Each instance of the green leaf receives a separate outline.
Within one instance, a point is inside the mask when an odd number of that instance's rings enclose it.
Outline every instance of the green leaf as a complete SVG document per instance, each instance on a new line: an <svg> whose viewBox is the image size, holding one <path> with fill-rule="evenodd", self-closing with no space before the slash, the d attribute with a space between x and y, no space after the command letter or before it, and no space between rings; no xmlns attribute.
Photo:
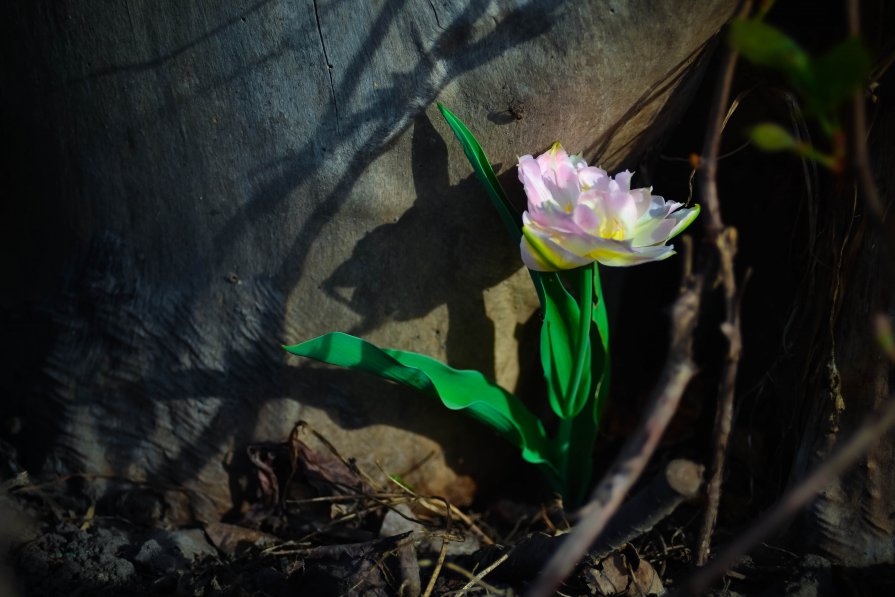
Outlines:
<svg viewBox="0 0 895 597"><path fill-rule="evenodd" d="M469 161L477 177L484 186L492 202L514 242L519 243L521 238L521 228L520 219L505 194L481 146L463 122L452 113L442 104L438 102L437 106L443 116L460 142Z"/></svg>
<svg viewBox="0 0 895 597"><path fill-rule="evenodd" d="M593 417L595 425L599 423L601 411L610 386L611 361L609 344L610 340L608 317L599 271L599 264L593 263L594 286L596 301L591 314L598 337L592 340L592 344L595 348L593 356L593 374L596 384L592 393L596 395L596 402L594 406Z"/></svg>
<svg viewBox="0 0 895 597"><path fill-rule="evenodd" d="M735 19L731 24L728 38L731 46L750 62L777 70L784 74L795 87L802 88L810 82L810 56L791 38L779 30L758 20Z"/></svg>
<svg viewBox="0 0 895 597"><path fill-rule="evenodd" d="M379 348L359 338L343 333L331 333L296 345L283 347L290 353L328 363L373 374L415 389L440 401L450 410L461 410L493 428L502 436L520 449L525 460L540 466L551 481L556 483L558 474L543 425L519 399L476 371L454 369L430 357L411 352Z"/></svg>
<svg viewBox="0 0 895 597"><path fill-rule="evenodd" d="M798 143L787 130L780 126L772 123L760 123L749 130L748 135L758 148L770 152L790 150L794 149Z"/></svg>
<svg viewBox="0 0 895 597"><path fill-rule="evenodd" d="M584 371L577 396L568 396L571 388L575 358L575 337L579 322L579 308L576 301L564 286L558 273L530 272L539 292L544 320L541 330L540 343L541 362L547 384L549 402L553 411L561 418L568 419L577 415L583 408L590 385L591 372L588 367ZM584 357L590 361L589 351Z"/></svg>
<svg viewBox="0 0 895 597"><path fill-rule="evenodd" d="M541 332L541 358L548 389L548 394L551 407L558 417L568 418L577 414L585 400L575 398L566 401L567 393L571 382L574 359L572 352L574 332L578 324L578 307L576 302L564 287L558 273L543 273L530 271L538 295L544 320ZM439 102L438 107L463 147L466 156L480 181L484 185L493 204L511 235L513 242L519 243L521 239L521 228L520 223L487 158L479 143L461 120ZM586 391L589 379L585 379L581 386Z"/></svg>
<svg viewBox="0 0 895 597"><path fill-rule="evenodd" d="M839 171L841 165L837 159L833 156L825 153L815 148L811 145L807 143L800 143L793 150L796 154L802 157L816 162L833 171Z"/></svg>
<svg viewBox="0 0 895 597"><path fill-rule="evenodd" d="M755 126L748 131L748 135L758 148L768 152L789 151L804 158L818 162L828 168L835 169L837 164L835 158L816 149L809 144L798 140L791 136L784 128L772 123L762 123Z"/></svg>
<svg viewBox="0 0 895 597"><path fill-rule="evenodd" d="M820 114L834 116L841 104L852 97L865 83L870 74L872 66L872 58L860 39L853 37L838 44L825 54L815 60L812 66L814 85L809 98L809 106L811 110Z"/></svg>
<svg viewBox="0 0 895 597"><path fill-rule="evenodd" d="M609 391L611 372L610 363L608 318L599 273L599 265L594 262L592 271L595 302L591 311L591 318L593 322L591 344L593 348L592 361L592 378L584 407L572 422L566 483L563 495L570 507L574 508L584 503L588 493L593 469L593 451L597 436L602 409Z"/></svg>

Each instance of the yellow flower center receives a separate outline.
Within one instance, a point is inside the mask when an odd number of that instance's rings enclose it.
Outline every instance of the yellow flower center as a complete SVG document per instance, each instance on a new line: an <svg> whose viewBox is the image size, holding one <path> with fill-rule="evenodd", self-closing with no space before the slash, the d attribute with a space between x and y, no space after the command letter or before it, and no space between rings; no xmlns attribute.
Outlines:
<svg viewBox="0 0 895 597"><path fill-rule="evenodd" d="M612 240L624 240L625 234L624 228L621 222L616 218L607 218L600 224L599 233L600 237Z"/></svg>

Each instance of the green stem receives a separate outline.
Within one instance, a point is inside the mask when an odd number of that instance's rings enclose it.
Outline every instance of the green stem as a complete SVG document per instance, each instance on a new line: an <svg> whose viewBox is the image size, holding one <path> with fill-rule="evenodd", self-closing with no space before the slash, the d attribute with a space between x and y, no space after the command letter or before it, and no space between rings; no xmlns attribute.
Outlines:
<svg viewBox="0 0 895 597"><path fill-rule="evenodd" d="M571 404L576 408L570 408L570 412L578 412L577 402L580 391L580 387L587 359L591 318L591 314L593 303L593 269L594 265L579 267L579 288L580 292L579 305L579 323L575 349L575 366L573 370L573 376L569 394L566 398L567 404Z"/></svg>
<svg viewBox="0 0 895 597"><path fill-rule="evenodd" d="M573 419L569 418L560 418L557 433L557 443L560 459L559 465L563 498L566 500L571 499L570 492L570 486L569 469L571 450L571 441L573 426Z"/></svg>

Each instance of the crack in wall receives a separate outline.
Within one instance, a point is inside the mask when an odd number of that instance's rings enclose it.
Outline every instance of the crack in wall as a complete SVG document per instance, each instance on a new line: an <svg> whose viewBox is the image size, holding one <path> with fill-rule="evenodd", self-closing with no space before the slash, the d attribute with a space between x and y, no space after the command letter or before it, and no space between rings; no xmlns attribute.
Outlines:
<svg viewBox="0 0 895 597"><path fill-rule="evenodd" d="M315 15L315 19L319 37L326 64L330 85L337 125L340 123L340 118L333 76L333 66L330 61L324 40L318 8L317 4L317 0L312 0Z"/></svg>
<svg viewBox="0 0 895 597"><path fill-rule="evenodd" d="M429 4L434 14L435 19L437 27L442 30L446 30L445 29L440 22L440 21L436 7L433 1L434 0L429 0Z"/></svg>

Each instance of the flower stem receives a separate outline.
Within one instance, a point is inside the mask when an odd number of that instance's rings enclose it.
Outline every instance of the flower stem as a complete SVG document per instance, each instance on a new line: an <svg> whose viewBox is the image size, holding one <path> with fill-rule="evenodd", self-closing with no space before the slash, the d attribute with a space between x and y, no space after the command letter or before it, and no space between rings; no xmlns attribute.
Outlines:
<svg viewBox="0 0 895 597"><path fill-rule="evenodd" d="M572 382L569 388L569 394L566 398L567 402L576 406L570 410L577 413L579 409L576 403L579 396L581 383L588 354L589 336L591 321L591 312L593 304L593 264L579 268L579 289L580 293L579 304L579 323L575 349L575 365L573 372Z"/></svg>
<svg viewBox="0 0 895 597"><path fill-rule="evenodd" d="M572 379L568 394L565 398L568 416L560 419L557 434L557 445L560 456L560 471L565 492L564 498L572 500L570 471L571 449L574 417L578 415L580 410L578 403L582 380L587 361L591 320L591 311L593 303L593 265L578 268L579 278L579 322L575 343L575 360Z"/></svg>
<svg viewBox="0 0 895 597"><path fill-rule="evenodd" d="M573 425L573 418L560 418L557 432L557 445L560 456L560 471L563 501L571 499L571 484L569 467L571 451L571 441Z"/></svg>

